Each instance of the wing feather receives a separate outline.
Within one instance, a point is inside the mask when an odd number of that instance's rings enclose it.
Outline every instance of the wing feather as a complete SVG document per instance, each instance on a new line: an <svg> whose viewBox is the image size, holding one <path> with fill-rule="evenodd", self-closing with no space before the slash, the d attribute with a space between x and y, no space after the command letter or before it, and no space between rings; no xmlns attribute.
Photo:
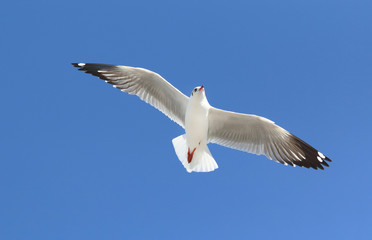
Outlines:
<svg viewBox="0 0 372 240"><path fill-rule="evenodd" d="M325 161L332 161L305 142L269 120L260 116L231 112L211 107L209 111L208 142L211 142L235 149L252 153L259 155L264 154L267 158L286 165L298 166L302 166L307 168L322 169L329 166Z"/></svg>
<svg viewBox="0 0 372 240"><path fill-rule="evenodd" d="M185 124L185 118L186 110L189 98L182 93L158 74L147 69L105 64L79 63L71 63L80 70L98 77L113 85L114 87L119 89L132 95L137 95L142 100L153 106L162 112L174 121L184 128Z"/></svg>

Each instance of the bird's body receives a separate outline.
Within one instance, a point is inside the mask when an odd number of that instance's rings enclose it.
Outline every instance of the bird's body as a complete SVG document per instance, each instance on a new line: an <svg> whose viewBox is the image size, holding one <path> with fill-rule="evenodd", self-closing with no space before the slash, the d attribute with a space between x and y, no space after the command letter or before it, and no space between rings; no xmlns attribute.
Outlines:
<svg viewBox="0 0 372 240"><path fill-rule="evenodd" d="M185 134L171 140L178 157L188 172L207 172L215 170L218 166L208 148L207 143L216 143L228 147L260 155L264 154L270 159L286 165L310 167L324 169L323 166L328 166L327 162L331 160L306 143L268 119L254 115L231 112L212 107L207 100L204 87L196 87L189 98L176 89L159 75L146 69L104 64L72 63L79 69L105 80L124 92L137 95L146 102L154 106L185 129Z"/></svg>
<svg viewBox="0 0 372 240"><path fill-rule="evenodd" d="M192 96L189 101L187 107L185 118L185 130L187 150L187 163L185 167L189 171L195 170L195 167L202 165L203 158L206 152L210 154L207 146L208 132L208 117L210 106L205 96L204 87L198 87L193 90ZM216 168L217 165L212 157L214 163L210 167L211 170ZM180 155L184 154L181 151ZM209 158L204 160L210 160Z"/></svg>
<svg viewBox="0 0 372 240"><path fill-rule="evenodd" d="M207 141L208 127L208 114L210 106L208 102L207 103L206 98L197 97L199 98L194 97L190 99L187 107L185 119L185 129L187 141L189 148L192 149L196 148L200 145L206 145Z"/></svg>

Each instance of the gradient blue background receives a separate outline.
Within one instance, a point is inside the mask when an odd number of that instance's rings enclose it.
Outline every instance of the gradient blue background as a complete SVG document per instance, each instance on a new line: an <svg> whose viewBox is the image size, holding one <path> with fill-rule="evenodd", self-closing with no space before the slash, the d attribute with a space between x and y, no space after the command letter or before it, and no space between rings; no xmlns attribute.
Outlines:
<svg viewBox="0 0 372 240"><path fill-rule="evenodd" d="M0 135L0 239L266 239L371 239L372 229L371 143L372 117L372 1L126 1L29 1L3 2L0 11L1 40ZM204 84L209 102L219 108L265 116L300 137L331 158L334 162L324 171L287 167L258 156L214 145L209 146L220 167L217 171L206 174L188 174L176 157L170 141L185 131L155 109L134 97L120 92L97 78L77 71L70 62L86 62L116 64L143 67L156 71L187 95L198 85Z"/></svg>

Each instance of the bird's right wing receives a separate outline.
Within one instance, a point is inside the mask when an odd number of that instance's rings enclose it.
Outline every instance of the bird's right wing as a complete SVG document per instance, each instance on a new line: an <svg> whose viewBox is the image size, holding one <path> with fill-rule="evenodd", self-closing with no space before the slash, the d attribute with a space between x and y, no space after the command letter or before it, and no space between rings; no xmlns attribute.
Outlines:
<svg viewBox="0 0 372 240"><path fill-rule="evenodd" d="M98 77L113 85L121 91L136 95L142 100L153 106L162 112L185 129L185 118L186 110L189 98L182 93L159 75L157 73L141 68L137 68L125 66L85 63L71 63L80 70Z"/></svg>
<svg viewBox="0 0 372 240"><path fill-rule="evenodd" d="M263 154L268 158L287 165L298 166L311 167L315 169L324 169L323 166L329 166L326 162L331 160L303 141L269 120L260 116L231 112L211 107L209 111L208 141L214 143L235 149L252 153L259 155Z"/></svg>

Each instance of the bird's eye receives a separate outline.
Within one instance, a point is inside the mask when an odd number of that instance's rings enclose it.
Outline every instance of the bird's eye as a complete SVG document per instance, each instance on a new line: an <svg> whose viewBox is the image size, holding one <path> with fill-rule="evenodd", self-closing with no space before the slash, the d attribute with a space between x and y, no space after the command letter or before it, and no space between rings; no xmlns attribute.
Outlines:
<svg viewBox="0 0 372 240"><path fill-rule="evenodd" d="M195 92L198 90L195 88L194 91Z"/></svg>

